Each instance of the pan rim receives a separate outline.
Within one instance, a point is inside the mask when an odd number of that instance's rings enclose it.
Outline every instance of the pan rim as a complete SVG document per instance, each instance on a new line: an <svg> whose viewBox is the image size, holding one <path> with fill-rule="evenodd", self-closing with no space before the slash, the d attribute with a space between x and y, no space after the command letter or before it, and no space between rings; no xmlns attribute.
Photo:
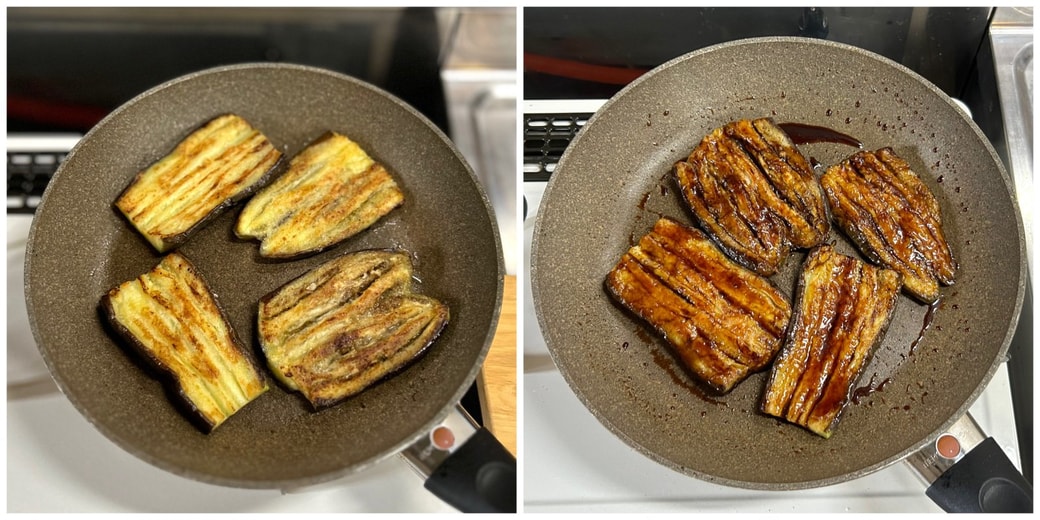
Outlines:
<svg viewBox="0 0 1040 520"><path fill-rule="evenodd" d="M451 399L440 405L439 411L420 427L400 441L364 460L326 472L284 479L223 477L181 467L167 460L154 456L132 444L113 429L103 424L73 392L69 392L67 384L45 347L30 284L39 219L34 217L26 242L23 284L30 329L38 350L59 390L83 418L112 443L141 460L172 474L215 485L248 489L296 489L333 480L361 472L397 454L420 439L449 416L476 379L491 346L500 319L504 288L505 270L500 230L488 195L471 166L451 139L428 118L403 100L381 88L352 76L320 67L291 63L246 62L203 69L170 79L140 93L113 110L86 133L68 153L48 184L37 209L37 216L47 211L49 196L64 176L65 167L96 134L118 119L121 114L140 102L172 87L200 77L250 70L289 70L324 76L352 84L392 103L414 118L440 142L462 168L479 197L482 209L479 215L487 218L495 257L495 283L494 306L489 317L488 329L484 334L481 347L461 385L452 393Z"/></svg>
<svg viewBox="0 0 1040 520"><path fill-rule="evenodd" d="M841 483L870 474L898 462L927 445L931 439L946 429L964 415L985 389L1004 360L1018 324L1024 299L1027 269L1021 212L1011 178L992 145L973 121L968 117L936 86L912 70L885 57L858 47L842 43L803 37L768 36L735 40L698 49L672 59L654 68L627 85L605 103L588 121L564 152L553 175L545 187L542 204L553 200L554 188L559 185L560 172L566 172L570 162L591 128L597 128L597 121L615 105L644 83L650 81L661 72L687 61L709 53L741 46L776 44L799 44L816 45L853 53L874 61L908 77L935 94L964 120L996 166L1010 199L1014 212L1019 254L1018 281L1012 315L1000 347L979 383L957 410L938 427L928 435L880 462L838 476L794 482L753 482L722 477L679 465L641 445L610 422L602 411L596 408L591 400L577 384L572 374L566 369L558 351L552 347L553 333L549 326L547 300L540 282L538 259L542 256L546 212L540 208L536 217L531 246L530 272L532 297L539 328L546 342L551 357L567 384L582 404L609 431L631 448L653 460L677 472L711 482L739 488L763 490L787 490L808 489Z"/></svg>

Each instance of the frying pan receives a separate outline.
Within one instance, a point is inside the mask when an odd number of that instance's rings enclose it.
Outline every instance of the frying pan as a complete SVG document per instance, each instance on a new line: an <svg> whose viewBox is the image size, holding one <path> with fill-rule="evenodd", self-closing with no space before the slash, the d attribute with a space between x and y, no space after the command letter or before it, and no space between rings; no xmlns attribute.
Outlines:
<svg viewBox="0 0 1040 520"><path fill-rule="evenodd" d="M300 488L364 469L416 442L448 416L474 380L492 340L500 309L504 269L498 231L486 196L466 162L447 137L422 115L393 96L359 80L321 69L287 64L246 64L206 70L178 78L139 95L103 120L71 151L51 181L34 218L26 250L25 291L31 328L44 360L62 392L93 425L117 445L144 460L170 472L209 483L246 488ZM296 261L261 260L256 242L235 239L232 230L240 205L218 217L180 248L209 283L239 336L256 350L255 321L259 297L317 265L345 252L373 248L402 248L413 253L417 290L448 303L453 318L443 333L416 363L344 403L316 413L297 395L272 382L269 390L208 436L199 432L172 406L160 384L136 364L103 327L97 310L100 297L112 287L150 270L161 258L112 208L113 201L135 173L169 152L179 140L208 120L223 113L238 113L263 132L288 158L330 129L351 137L394 174L405 193L406 202L369 229L323 253Z"/></svg>
<svg viewBox="0 0 1040 520"><path fill-rule="evenodd" d="M552 357L572 390L605 427L644 455L681 473L724 485L758 489L787 490L831 485L874 472L915 452L963 415L1004 360L1019 317L1026 279L1022 225L1007 173L983 134L943 93L907 68L849 45L801 38L772 37L736 41L696 51L663 64L626 87L600 109L566 150L545 191L532 238L531 281L536 313ZM725 396L714 395L685 372L662 340L607 296L603 277L662 214L693 224L670 171L674 162L686 156L706 133L732 120L765 116L783 121L823 126L857 137L868 150L890 146L916 170L941 202L944 224L960 267L955 285L943 289L942 302L925 331L927 307L901 295L887 334L858 382L863 399L847 408L830 440L757 412L768 371L753 375ZM825 142L799 146L805 155L828 167L856 151L843 144ZM793 254L772 281L790 296L805 253ZM859 255L836 229L827 238L844 254Z"/></svg>

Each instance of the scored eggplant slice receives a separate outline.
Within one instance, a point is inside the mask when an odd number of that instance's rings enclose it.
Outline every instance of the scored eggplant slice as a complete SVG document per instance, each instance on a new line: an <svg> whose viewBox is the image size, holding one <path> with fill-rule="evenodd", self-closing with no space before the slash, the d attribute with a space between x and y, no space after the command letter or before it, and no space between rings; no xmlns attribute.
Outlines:
<svg viewBox="0 0 1040 520"><path fill-rule="evenodd" d="M707 135L686 159L675 163L674 171L684 199L702 228L731 257L762 276L774 275L792 248L810 248L822 242L830 228L823 193L811 167L784 131L768 118L731 122Z"/></svg>
<svg viewBox="0 0 1040 520"><path fill-rule="evenodd" d="M825 438L830 437L841 413L847 404L851 390L876 347L881 341L894 310L901 285L901 275L893 270L876 267L858 259L837 253L831 245L823 245L813 249L805 260L796 291L794 312L783 348L774 363L761 404L763 412L795 423Z"/></svg>
<svg viewBox="0 0 1040 520"><path fill-rule="evenodd" d="M117 334L152 367L158 370L191 420L205 432L209 433L247 404L268 389L267 381L258 365L230 325L206 283L189 260L179 253L170 253L154 269L114 288L101 298L102 310Z"/></svg>
<svg viewBox="0 0 1040 520"><path fill-rule="evenodd" d="M663 335L687 368L716 391L726 393L750 374L767 366L779 349L791 312L786 296L767 280L729 259L700 231L667 218L660 218L650 232L625 253L606 278L606 289L618 302L647 322Z"/></svg>
<svg viewBox="0 0 1040 520"><path fill-rule="evenodd" d="M315 268L262 298L259 305L258 324L260 343L270 369L287 388L301 392L316 409L332 406L400 370L413 361L434 342L449 321L449 310L446 304L412 291L412 264L408 253L397 251L370 250L342 255Z"/></svg>
<svg viewBox="0 0 1040 520"><path fill-rule="evenodd" d="M939 205L933 194L910 167L889 148L883 148L875 152L861 151L827 170L821 181L834 216L839 226L870 260L902 273L905 290L922 301L930 304L939 298L939 284L948 285L953 284L957 266L943 230Z"/></svg>
<svg viewBox="0 0 1040 520"><path fill-rule="evenodd" d="M217 117L186 137L170 153L139 173L113 204L159 253L166 252L186 241L191 234L231 205L255 191L280 160L282 155L263 134L238 115L230 114Z"/></svg>
<svg viewBox="0 0 1040 520"><path fill-rule="evenodd" d="M369 227L404 201L403 193L387 170L368 155L357 143L335 132L329 132L316 142L307 147L291 160L288 171L258 193L243 207L234 232L241 238L260 239L260 256L276 258L290 258L313 253L335 245Z"/></svg>

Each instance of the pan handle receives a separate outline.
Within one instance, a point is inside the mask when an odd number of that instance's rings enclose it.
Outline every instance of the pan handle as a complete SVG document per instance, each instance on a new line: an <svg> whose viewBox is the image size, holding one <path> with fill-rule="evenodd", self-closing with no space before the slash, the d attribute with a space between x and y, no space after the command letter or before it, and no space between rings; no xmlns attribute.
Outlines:
<svg viewBox="0 0 1040 520"><path fill-rule="evenodd" d="M925 494L946 512L986 513L1001 512L1033 512L1032 487L992 437L988 437L969 414L965 414L934 442L906 459L929 485Z"/></svg>
<svg viewBox="0 0 1040 520"><path fill-rule="evenodd" d="M456 405L454 413L428 435L403 451L402 455L425 480L425 488L448 504L463 512L492 513L516 513L517 507L516 458L485 428L479 427L460 405Z"/></svg>

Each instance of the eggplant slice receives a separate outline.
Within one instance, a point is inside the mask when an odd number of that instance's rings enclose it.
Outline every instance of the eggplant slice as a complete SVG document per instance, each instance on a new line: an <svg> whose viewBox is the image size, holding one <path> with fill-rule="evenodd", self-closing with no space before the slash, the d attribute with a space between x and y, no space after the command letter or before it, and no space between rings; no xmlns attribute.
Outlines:
<svg viewBox="0 0 1040 520"><path fill-rule="evenodd" d="M873 266L858 259L837 253L831 245L822 245L812 250L805 261L797 287L794 312L783 348L773 366L761 404L763 412L795 423L825 438L830 437L853 388L877 345L881 342L894 309L901 285L901 276L897 271Z"/></svg>
<svg viewBox="0 0 1040 520"><path fill-rule="evenodd" d="M369 227L404 201L403 193L387 170L371 158L357 143L335 132L329 132L291 159L288 171L258 193L246 204L239 217L235 230L237 237L260 239L260 256L274 258L291 258L314 253L332 246Z"/></svg>
<svg viewBox="0 0 1040 520"><path fill-rule="evenodd" d="M282 155L264 135L239 116L230 114L215 118L182 140L173 151L138 174L113 204L159 253L167 252L187 240L192 232L233 204L255 191L278 163Z"/></svg>
<svg viewBox="0 0 1040 520"><path fill-rule="evenodd" d="M761 276L774 275L792 248L811 248L821 243L829 231L830 226L823 194L811 167L784 131L768 118L733 121L707 135L685 160L675 163L674 171L684 199L702 228L731 257Z"/></svg>
<svg viewBox="0 0 1040 520"><path fill-rule="evenodd" d="M888 147L875 152L861 151L827 170L821 181L836 222L866 256L876 263L901 272L906 291L926 304L939 299L939 284L948 285L953 284L957 266L943 230L939 204L931 192L911 168Z"/></svg>
<svg viewBox="0 0 1040 520"><path fill-rule="evenodd" d="M763 369L773 358L779 349L791 312L786 296L768 281L729 259L700 231L667 218L660 218L652 230L626 252L606 277L606 289L621 304L647 322L663 335L687 368L716 391L726 393L751 373Z"/></svg>
<svg viewBox="0 0 1040 520"><path fill-rule="evenodd" d="M405 367L419 356L439 335L450 319L448 307L435 299L412 292L412 266L410 257L406 252L373 250L345 254L318 266L261 299L258 316L259 339L270 369L287 388L301 392L316 409L332 406Z"/></svg>
<svg viewBox="0 0 1040 520"><path fill-rule="evenodd" d="M206 433L210 432L251 401L268 390L268 383L258 365L230 325L206 283L189 260L179 253L170 253L154 269L114 288L101 298L102 311L120 337L152 367L162 374L174 397L190 419Z"/></svg>

